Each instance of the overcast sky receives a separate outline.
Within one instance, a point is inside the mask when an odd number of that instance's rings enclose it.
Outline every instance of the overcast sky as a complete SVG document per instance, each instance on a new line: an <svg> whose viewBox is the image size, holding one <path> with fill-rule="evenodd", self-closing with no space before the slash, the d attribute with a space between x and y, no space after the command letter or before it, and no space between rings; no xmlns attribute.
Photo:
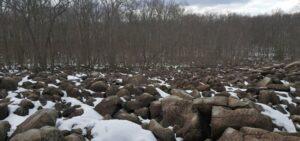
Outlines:
<svg viewBox="0 0 300 141"><path fill-rule="evenodd" d="M296 12L300 12L300 0L177 0L183 3L188 3L187 7L186 8L188 12L205 13L209 12L216 13L220 13L224 14L225 13L232 12L242 14L258 15L261 14L269 14L279 9L280 9L285 12L289 13Z"/></svg>

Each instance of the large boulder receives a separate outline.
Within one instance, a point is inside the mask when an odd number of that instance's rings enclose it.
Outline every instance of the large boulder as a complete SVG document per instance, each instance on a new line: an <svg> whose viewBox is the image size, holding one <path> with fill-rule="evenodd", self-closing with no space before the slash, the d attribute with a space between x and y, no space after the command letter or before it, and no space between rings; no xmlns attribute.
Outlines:
<svg viewBox="0 0 300 141"><path fill-rule="evenodd" d="M269 77L265 77L257 83L257 86L260 87L265 87L273 80Z"/></svg>
<svg viewBox="0 0 300 141"><path fill-rule="evenodd" d="M155 97L152 95L148 93L144 93L141 95L136 97L136 100L140 102L143 107L145 106L149 106L151 102L155 100Z"/></svg>
<svg viewBox="0 0 300 141"><path fill-rule="evenodd" d="M119 90L116 94L117 96L121 97L126 96L130 96L130 92L125 88L123 88Z"/></svg>
<svg viewBox="0 0 300 141"><path fill-rule="evenodd" d="M52 109L41 109L29 117L23 122L19 125L18 124L17 128L13 134L15 135L16 134L26 131L30 129L36 129L40 128L44 126L55 126L58 115L57 111Z"/></svg>
<svg viewBox="0 0 300 141"><path fill-rule="evenodd" d="M231 127L235 129L239 129L242 127L246 126L260 128L265 129L269 131L272 131L274 126L271 119L268 117L261 114L260 113L260 112L255 109L247 109L245 108L233 110L224 108L225 107L218 106L214 106L212 110L211 125L212 131L212 135L215 139L221 136L221 135L226 128Z"/></svg>
<svg viewBox="0 0 300 141"><path fill-rule="evenodd" d="M22 107L18 107L14 112L14 114L21 116L25 116L29 114L29 109L26 109Z"/></svg>
<svg viewBox="0 0 300 141"><path fill-rule="evenodd" d="M229 127L223 132L222 136L217 140L220 141L234 141L232 140L237 141L243 141L243 134L237 130L230 127Z"/></svg>
<svg viewBox="0 0 300 141"><path fill-rule="evenodd" d="M18 85L17 81L12 78L8 77L3 77L5 78L0 78L0 89L11 90L16 90Z"/></svg>
<svg viewBox="0 0 300 141"><path fill-rule="evenodd" d="M184 119L185 119L183 127L179 128L176 132L176 135L181 137L186 141L204 140L206 138L210 135L208 122L206 121L196 113L189 113L185 115Z"/></svg>
<svg viewBox="0 0 300 141"><path fill-rule="evenodd" d="M70 97L77 98L81 98L82 95L79 89L71 85L72 86L68 86L66 90L68 96Z"/></svg>
<svg viewBox="0 0 300 141"><path fill-rule="evenodd" d="M150 108L145 107L138 109L134 110L134 113L139 116L140 116L145 119L148 119L149 117L149 112L150 114L149 109Z"/></svg>
<svg viewBox="0 0 300 141"><path fill-rule="evenodd" d="M11 126L10 126L9 122L5 121L0 121L0 141L6 141L8 139L7 134L7 133L10 129Z"/></svg>
<svg viewBox="0 0 300 141"><path fill-rule="evenodd" d="M30 100L24 99L19 103L19 106L25 108L26 109L30 109L34 108L34 105Z"/></svg>
<svg viewBox="0 0 300 141"><path fill-rule="evenodd" d="M258 101L261 103L267 104L272 103L273 105L280 104L280 100L278 96L276 95L277 94L271 91L263 90L261 91L260 92L258 97Z"/></svg>
<svg viewBox="0 0 300 141"><path fill-rule="evenodd" d="M17 134L16 135L12 137L10 141L65 141L64 137L61 131L54 127L46 126L39 129L31 129L21 133Z"/></svg>
<svg viewBox="0 0 300 141"><path fill-rule="evenodd" d="M278 91L283 91L290 92L290 87L288 86L283 85L285 84L270 84L266 86L268 87L266 88Z"/></svg>
<svg viewBox="0 0 300 141"><path fill-rule="evenodd" d="M9 116L9 111L7 103L0 103L0 120L2 120Z"/></svg>
<svg viewBox="0 0 300 141"><path fill-rule="evenodd" d="M95 110L100 114L103 116L107 115L107 114L112 116L114 114L120 109L122 108L121 103L122 105L120 98L116 96L112 96L108 97L104 99L97 105L96 104Z"/></svg>
<svg viewBox="0 0 300 141"><path fill-rule="evenodd" d="M210 117L213 105L214 106L227 106L228 104L228 97L224 96L214 96L216 97L212 97L198 98L193 100L193 104L194 108L198 110L198 112L199 112L205 115L206 116Z"/></svg>
<svg viewBox="0 0 300 141"><path fill-rule="evenodd" d="M151 118L158 118L162 116L162 105L161 101L153 101L150 105L149 109Z"/></svg>
<svg viewBox="0 0 300 141"><path fill-rule="evenodd" d="M163 117L162 121L162 125L165 127L172 126L176 126L178 130L176 132L179 136L185 138L183 139L188 141L197 140L201 140L207 134L202 132L205 130L208 124L207 122L201 122L203 121L201 117L199 117L198 113L194 112L193 107L193 102L191 101L185 100L179 97L175 96L171 96L164 98L162 101L162 117ZM201 124L203 128L200 127Z"/></svg>
<svg viewBox="0 0 300 141"><path fill-rule="evenodd" d="M184 117L187 113L191 113L192 111L192 102L188 101L176 96L171 96L164 98L162 101L162 112L163 116L162 125L166 127L172 125L176 125L183 126L184 124Z"/></svg>
<svg viewBox="0 0 300 141"><path fill-rule="evenodd" d="M151 120L149 124L149 130L153 132L153 134L159 139L157 140L164 141L175 141L175 134L172 132L173 131L167 128L163 128L156 120Z"/></svg>
<svg viewBox="0 0 300 141"><path fill-rule="evenodd" d="M106 91L108 87L106 83L102 81L97 81L93 83L92 84L90 87L90 89L96 92L105 92Z"/></svg>
<svg viewBox="0 0 300 141"><path fill-rule="evenodd" d="M136 100L131 100L133 101L128 101L124 102L123 107L125 109L128 111L133 111L142 107L144 105L142 103Z"/></svg>
<svg viewBox="0 0 300 141"><path fill-rule="evenodd" d="M261 140L266 141L299 141L300 139L300 137L288 135L283 135L278 133L272 132L265 130L257 128L247 127L242 127L239 131L230 127L226 129L222 135L218 140L219 141L257 141Z"/></svg>

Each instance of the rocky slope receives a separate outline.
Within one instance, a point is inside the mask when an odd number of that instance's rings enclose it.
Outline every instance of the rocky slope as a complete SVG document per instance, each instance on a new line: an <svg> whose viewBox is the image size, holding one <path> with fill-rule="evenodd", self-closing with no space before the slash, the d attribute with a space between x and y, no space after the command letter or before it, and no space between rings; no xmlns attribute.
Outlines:
<svg viewBox="0 0 300 141"><path fill-rule="evenodd" d="M179 140L190 141L203 140L238 141L263 140L267 141L280 140L299 141L300 135L300 62L294 62L290 64L276 64L269 66L258 65L230 67L202 68L169 67L157 69L137 69L121 68L115 69L99 68L91 69L57 68L52 71L44 71L35 73L31 70L23 69L10 70L3 68L0 74L0 141L82 141L86 140L99 141L172 141Z"/></svg>

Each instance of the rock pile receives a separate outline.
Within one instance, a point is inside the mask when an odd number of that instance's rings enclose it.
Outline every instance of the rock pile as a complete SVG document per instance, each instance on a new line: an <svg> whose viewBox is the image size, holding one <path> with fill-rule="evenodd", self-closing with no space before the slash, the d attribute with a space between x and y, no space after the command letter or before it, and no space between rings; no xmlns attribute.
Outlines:
<svg viewBox="0 0 300 141"><path fill-rule="evenodd" d="M70 70L63 70L58 71L33 73L28 70L13 74L8 74L0 79L0 141L65 141L83 141L87 139L92 140L102 135L96 132L101 128L96 124L89 125L89 120L94 120L90 123L109 121L116 119L129 121L150 132L157 140L166 141L174 141L181 138L185 141L205 140L236 141L264 140L268 141L279 140L300 140L299 134L300 128L300 68L299 63L292 63L287 65L281 64L275 64L267 67L263 66L223 67L211 68L172 68L157 70L143 70L138 74L126 70L126 73L114 72L105 72L105 70L80 70L80 73Z"/></svg>

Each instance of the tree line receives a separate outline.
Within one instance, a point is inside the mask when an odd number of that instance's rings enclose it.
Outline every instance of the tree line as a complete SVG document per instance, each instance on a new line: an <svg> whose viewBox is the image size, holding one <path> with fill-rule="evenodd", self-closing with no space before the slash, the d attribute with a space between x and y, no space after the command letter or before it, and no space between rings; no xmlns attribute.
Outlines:
<svg viewBox="0 0 300 141"><path fill-rule="evenodd" d="M286 14L279 12L269 15L250 16L233 14L221 15L211 14L199 15L186 13L182 5L174 1L154 0L0 0L0 51L1 65L28 65L36 67L42 67L62 65L83 65L87 66L102 65L146 66L155 65L197 65L227 63L239 63L251 60L282 60L287 59L294 60L300 58L300 13Z"/></svg>

